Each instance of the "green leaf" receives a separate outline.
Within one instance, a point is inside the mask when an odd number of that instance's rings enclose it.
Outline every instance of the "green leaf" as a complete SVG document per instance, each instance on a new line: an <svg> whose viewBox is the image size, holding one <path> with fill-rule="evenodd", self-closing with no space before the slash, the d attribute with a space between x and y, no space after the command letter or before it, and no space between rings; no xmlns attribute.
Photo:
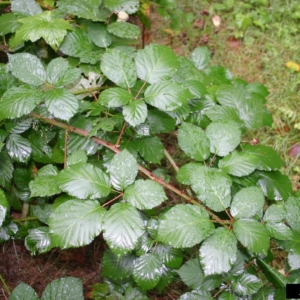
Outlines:
<svg viewBox="0 0 300 300"><path fill-rule="evenodd" d="M79 150L81 151L76 151L71 153L71 154L67 156L67 166L68 166L79 163L86 163L88 159L87 155L85 151Z"/></svg>
<svg viewBox="0 0 300 300"><path fill-rule="evenodd" d="M6 142L6 147L11 158L19 162L27 162L31 154L32 149L28 139L25 138L17 134L10 134L9 137Z"/></svg>
<svg viewBox="0 0 300 300"><path fill-rule="evenodd" d="M3 190L0 189L0 227L5 219L7 211L9 208L9 204L3 191Z"/></svg>
<svg viewBox="0 0 300 300"><path fill-rule="evenodd" d="M51 163L52 161L52 148L48 145L49 141L48 137L46 135L42 135L36 132L32 132L29 137L29 141L31 145L32 151L32 155L33 159L37 162L47 163Z"/></svg>
<svg viewBox="0 0 300 300"><path fill-rule="evenodd" d="M77 29L72 32L68 33L60 46L60 51L67 55L77 57L79 58L81 63L95 64L100 61L102 55L104 51L103 49L100 49L94 46L93 42L89 38L87 34L83 30Z"/></svg>
<svg viewBox="0 0 300 300"><path fill-rule="evenodd" d="M114 156L109 165L109 171L111 179L111 182L114 187L119 190L123 190L134 182L138 172L138 165L136 160L132 154L130 154L126 149L115 155Z"/></svg>
<svg viewBox="0 0 300 300"><path fill-rule="evenodd" d="M18 86L13 87L4 93L0 101L0 119L11 118L18 118L25 115L29 114L36 106L42 99L40 92L28 86Z"/></svg>
<svg viewBox="0 0 300 300"><path fill-rule="evenodd" d="M119 107L125 105L129 103L133 100L133 96L128 91L121 88L111 88L101 92L101 93L98 99L98 102L102 105L108 107Z"/></svg>
<svg viewBox="0 0 300 300"><path fill-rule="evenodd" d="M150 44L143 49L138 51L135 60L137 74L140 79L150 83L151 84L171 79L174 74L179 66L176 55L174 53L171 48L165 46L154 44Z"/></svg>
<svg viewBox="0 0 300 300"><path fill-rule="evenodd" d="M104 220L103 228L104 232L104 238L108 244L112 252L119 256L122 256L131 251L137 246L139 237L145 232L143 221L139 213L136 208L127 203L119 203L113 205L106 214Z"/></svg>
<svg viewBox="0 0 300 300"><path fill-rule="evenodd" d="M13 0L11 3L11 8L12 12L17 13L28 16L33 15L40 14L42 11L41 7L33 0Z"/></svg>
<svg viewBox="0 0 300 300"><path fill-rule="evenodd" d="M110 184L108 176L100 169L90 164L84 163L77 163L79 164L72 165L61 171L56 178L58 184L61 189L71 195L76 197L80 199L92 199L101 198L107 196L110 192Z"/></svg>
<svg viewBox="0 0 300 300"><path fill-rule="evenodd" d="M284 204L285 203L279 202L275 203L277 204L273 204L269 206L264 215L263 220L267 222L271 222L275 223L280 222L284 219L285 219L286 213L286 208Z"/></svg>
<svg viewBox="0 0 300 300"><path fill-rule="evenodd" d="M222 211L228 207L230 203L231 199L231 186L232 182L229 176L220 170L203 166L199 166L194 172L191 177L192 189L196 192L197 196L200 200L204 201L207 206L215 211Z"/></svg>
<svg viewBox="0 0 300 300"><path fill-rule="evenodd" d="M214 233L205 240L202 244L200 248L200 258L203 269L206 276L212 274L221 274L229 271L236 260L237 248L237 240L232 232L224 228L219 228L214 231Z"/></svg>
<svg viewBox="0 0 300 300"><path fill-rule="evenodd" d="M295 248L294 248L290 250L288 256L288 262L292 270L300 269L300 253L299 249Z"/></svg>
<svg viewBox="0 0 300 300"><path fill-rule="evenodd" d="M259 160L257 157L251 154L245 152L241 152L233 151L218 162L218 166L222 171L231 175L237 176L239 177L246 176L252 173L256 168L258 164Z"/></svg>
<svg viewBox="0 0 300 300"><path fill-rule="evenodd" d="M45 98L45 102L46 106L50 113L54 115L54 117L64 120L69 120L76 113L79 106L77 98L70 92L69 91L62 88L55 88L57 89L52 89L45 92L44 96Z"/></svg>
<svg viewBox="0 0 300 300"><path fill-rule="evenodd" d="M42 222L48 224L48 219L53 210L53 206L54 205L45 203L45 204L32 205L34 215Z"/></svg>
<svg viewBox="0 0 300 300"><path fill-rule="evenodd" d="M205 300L209 300L211 299L211 295L208 291L198 290L193 290L195 291L188 292L182 295L178 300L200 300L198 299Z"/></svg>
<svg viewBox="0 0 300 300"><path fill-rule="evenodd" d="M269 233L262 224L255 220L247 219L236 220L233 224L233 230L238 240L246 247L251 251L258 253L262 253L266 255L269 248L270 243L269 238Z"/></svg>
<svg viewBox="0 0 300 300"><path fill-rule="evenodd" d="M37 227L39 228L31 229L29 230L29 234L26 236L25 241L25 246L27 250L29 250L32 255L34 255L44 253L48 251L51 247L51 241L48 227Z"/></svg>
<svg viewBox="0 0 300 300"><path fill-rule="evenodd" d="M257 216L260 218L262 217L265 200L264 195L260 187L255 187L251 187L243 188L237 192L233 198L231 205L230 211L232 216L237 219L249 218Z"/></svg>
<svg viewBox="0 0 300 300"><path fill-rule="evenodd" d="M257 265L260 267L266 277L274 286L278 288L286 286L287 280L284 275L283 275L267 263L261 259L257 257L256 260Z"/></svg>
<svg viewBox="0 0 300 300"><path fill-rule="evenodd" d="M253 145L243 143L242 147L245 153L250 154L258 158L258 165L255 167L259 170L268 171L280 169L284 164L284 163L279 154L274 150L270 147L263 145Z"/></svg>
<svg viewBox="0 0 300 300"><path fill-rule="evenodd" d="M122 257L117 256L115 255L110 251L106 250L104 253L102 260L101 271L102 276L111 279L111 280L120 284L124 284L126 282L130 281L132 273L132 271L136 257L133 255L126 255Z"/></svg>
<svg viewBox="0 0 300 300"><path fill-rule="evenodd" d="M18 21L18 16L12 13L8 13L6 14L2 14L0 17L0 35L4 36L6 34L15 32L21 25Z"/></svg>
<svg viewBox="0 0 300 300"><path fill-rule="evenodd" d="M237 300L236 296L235 295L228 292L222 292L218 298L218 300Z"/></svg>
<svg viewBox="0 0 300 300"><path fill-rule="evenodd" d="M255 83L251 83L246 86L246 89L249 94L256 93L262 95L263 97L267 97L269 95L269 91L267 89L263 84L254 82Z"/></svg>
<svg viewBox="0 0 300 300"><path fill-rule="evenodd" d="M9 183L13 175L13 172L14 168L9 155L8 155L6 151L2 150L2 152L0 152L0 185L4 187L5 186Z"/></svg>
<svg viewBox="0 0 300 300"><path fill-rule="evenodd" d="M190 185L192 184L192 178L193 174L197 171L199 167L203 167L202 166L201 164L191 162L186 164L181 167L180 168L176 176L178 181L183 184Z"/></svg>
<svg viewBox="0 0 300 300"><path fill-rule="evenodd" d="M195 66L198 70L202 70L203 69L207 66L210 61L211 57L211 53L209 49L206 47L198 47L194 49L192 53L192 60Z"/></svg>
<svg viewBox="0 0 300 300"><path fill-rule="evenodd" d="M288 199L285 203L286 214L285 218L286 220L293 230L300 232L300 217L299 219L300 213L300 198L290 196Z"/></svg>
<svg viewBox="0 0 300 300"><path fill-rule="evenodd" d="M6 91L15 86L18 86L19 84L19 80L12 75L12 74L7 72L7 70L6 65L0 65L0 99Z"/></svg>
<svg viewBox="0 0 300 300"><path fill-rule="evenodd" d="M62 1L58 1L58 3L59 9L65 13L71 14L76 16L80 18L88 19L94 21L106 21L106 19L109 15L111 13L100 9L100 4L103 2L100 0L91 0L87 1L77 0L60 0Z"/></svg>
<svg viewBox="0 0 300 300"><path fill-rule="evenodd" d="M129 14L131 14L136 13L139 7L139 1L137 0L105 0L105 5L112 11L117 12L124 11L128 13Z"/></svg>
<svg viewBox="0 0 300 300"><path fill-rule="evenodd" d="M18 21L24 24L16 32L15 37L16 41L25 41L30 40L32 43L42 38L55 50L59 47L67 33L67 30L73 30L73 28L68 22L63 19L59 18L55 18L53 11L45 11L37 15L21 19Z"/></svg>
<svg viewBox="0 0 300 300"><path fill-rule="evenodd" d="M275 296L274 295L275 289L271 287L268 287L264 286L254 295L252 297L253 300L260 300L277 299L273 297Z"/></svg>
<svg viewBox="0 0 300 300"><path fill-rule="evenodd" d="M125 22L114 22L110 24L107 27L108 32L116 36L123 38L134 39L138 39L138 38L140 34L140 28L137 26L133 24Z"/></svg>
<svg viewBox="0 0 300 300"><path fill-rule="evenodd" d="M271 237L272 237L278 240L291 240L293 237L293 233L291 229L287 225L282 222L279 223L267 222L266 221L265 225Z"/></svg>
<svg viewBox="0 0 300 300"><path fill-rule="evenodd" d="M26 117L25 118L19 119L15 119L10 122L5 122L5 127L7 131L11 134L19 134L24 132L30 128L31 128L32 124L32 118Z"/></svg>
<svg viewBox="0 0 300 300"><path fill-rule="evenodd" d="M52 299L59 300L84 300L83 287L81 279L73 277L63 277L65 278L60 278L56 279L49 284L47 286L42 295L42 296L41 300L54 300Z"/></svg>
<svg viewBox="0 0 300 300"><path fill-rule="evenodd" d="M179 108L185 104L187 104L188 100L192 97L188 89L184 88L180 83L168 81L162 81L164 82L155 83L149 86L144 93L145 97L145 102L163 111L173 111Z"/></svg>
<svg viewBox="0 0 300 300"><path fill-rule="evenodd" d="M199 243L212 233L214 229L214 224L210 221L209 216L205 210L201 207L187 204L188 205L180 204L174 206L166 213L161 217L158 233L158 240L177 248L191 247Z"/></svg>
<svg viewBox="0 0 300 300"><path fill-rule="evenodd" d="M176 120L171 117L165 113L161 111L154 109L152 110L148 110L147 120L149 124L151 134L163 133L167 133L171 131L175 130L175 128Z"/></svg>
<svg viewBox="0 0 300 300"><path fill-rule="evenodd" d="M194 258L186 262L177 272L184 283L188 286L194 289L196 289L200 287L202 283L204 278L204 274L202 269L198 258Z"/></svg>
<svg viewBox="0 0 300 300"><path fill-rule="evenodd" d="M211 84L218 85L228 84L231 83L232 79L232 75L229 70L221 66L213 66L205 68L204 72L208 75L210 80L212 81Z"/></svg>
<svg viewBox="0 0 300 300"><path fill-rule="evenodd" d="M145 122L147 115L147 105L141 100L136 100L123 107L123 113L125 121L129 123L132 126L136 126L140 124Z"/></svg>
<svg viewBox="0 0 300 300"><path fill-rule="evenodd" d="M278 171L267 172L263 171L255 171L257 172L253 173L254 177L257 178L257 185L259 185L262 189L265 195L268 199L280 201L278 200L286 200L292 193L292 186L290 181L288 177L287 176L282 174Z"/></svg>
<svg viewBox="0 0 300 300"><path fill-rule="evenodd" d="M244 122L241 120L237 110L235 108L224 106L215 105L210 107L205 110L205 115L206 115L214 122L218 121L229 120L233 121L239 125L240 127L244 127Z"/></svg>
<svg viewBox="0 0 300 300"><path fill-rule="evenodd" d="M154 288L158 283L159 282L162 275L162 263L160 260L158 255L150 253L148 253L143 255L137 259L134 265L133 272L133 277L137 284L144 290L149 290Z"/></svg>
<svg viewBox="0 0 300 300"><path fill-rule="evenodd" d="M83 201L75 199L73 200L69 200L59 205L49 217L49 223L51 242L53 246L65 249L66 248L83 246L91 243L96 236L99 235L102 230L102 221L105 214L106 210L99 205L98 201L87 200Z"/></svg>
<svg viewBox="0 0 300 300"><path fill-rule="evenodd" d="M180 267L182 263L183 259L183 254L181 250L181 249L170 247L172 246L161 244L157 244L154 249L153 253L157 254L162 262L166 267L176 269Z"/></svg>
<svg viewBox="0 0 300 300"><path fill-rule="evenodd" d="M159 205L167 199L166 195L162 186L157 183L150 180L136 180L135 183L127 188L124 193L124 199L137 208L142 210L147 209L151 209Z"/></svg>
<svg viewBox="0 0 300 300"><path fill-rule="evenodd" d="M61 193L61 189L59 188L58 183L56 179L56 176L58 172L56 167L53 167L53 165L46 165L40 169L37 177L29 183L29 187L31 192L31 197L41 197L50 196Z"/></svg>
<svg viewBox="0 0 300 300"><path fill-rule="evenodd" d="M46 73L43 65L41 61L35 56L31 54L27 53L18 53L16 54L8 54L9 62L7 66L7 70L11 72L15 77L24 82L30 85L39 86L46 82Z"/></svg>
<svg viewBox="0 0 300 300"><path fill-rule="evenodd" d="M244 275L238 277L233 281L231 286L234 292L241 296L246 296L254 294L262 287L262 284L260 280L256 276L249 274L242 274Z"/></svg>
<svg viewBox="0 0 300 300"><path fill-rule="evenodd" d="M136 141L136 148L141 156L148 162L151 163L160 163L160 162L164 155L164 148L162 143L158 137L154 136L155 137L148 137L140 139Z"/></svg>
<svg viewBox="0 0 300 300"><path fill-rule="evenodd" d="M240 144L241 140L241 132L238 126L234 122L230 121L226 122L224 121L222 122L214 122L208 125L206 130L206 134L210 142L210 151L220 156L226 156L232 151Z"/></svg>
<svg viewBox="0 0 300 300"><path fill-rule="evenodd" d="M125 89L131 88L135 85L137 78L136 68L132 59L128 54L119 50L113 49L114 50L109 50L102 56L101 61L101 69L104 74L113 82L119 86Z"/></svg>
<svg viewBox="0 0 300 300"><path fill-rule="evenodd" d="M18 284L18 285L12 292L10 295L9 300L29 300L27 299L34 300L39 300L38 296L34 289L22 282Z"/></svg>
<svg viewBox="0 0 300 300"><path fill-rule="evenodd" d="M105 24L99 23L89 23L88 26L88 37L92 40L95 45L101 48L106 48L111 45L112 41L112 37L110 33L107 31L107 27Z"/></svg>
<svg viewBox="0 0 300 300"><path fill-rule="evenodd" d="M60 57L54 59L48 64L46 72L47 78L47 82L56 87L62 87L72 83L81 77L81 70L78 68L73 68L70 66L68 61Z"/></svg>
<svg viewBox="0 0 300 300"><path fill-rule="evenodd" d="M210 144L208 139L204 131L200 127L187 123L183 122L178 132L178 143L181 149L189 156L193 159L200 161L206 160L210 154Z"/></svg>

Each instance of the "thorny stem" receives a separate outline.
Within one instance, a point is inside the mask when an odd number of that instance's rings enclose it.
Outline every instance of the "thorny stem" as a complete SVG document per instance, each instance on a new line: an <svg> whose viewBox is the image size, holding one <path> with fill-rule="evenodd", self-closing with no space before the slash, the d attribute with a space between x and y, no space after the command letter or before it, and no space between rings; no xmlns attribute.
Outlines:
<svg viewBox="0 0 300 300"><path fill-rule="evenodd" d="M122 196L123 196L123 193L120 194L114 198L102 205L102 207L104 207L108 205L116 200Z"/></svg>
<svg viewBox="0 0 300 300"><path fill-rule="evenodd" d="M11 221L18 223L24 222L27 221L38 220L38 218L36 217L26 217L24 218L14 219Z"/></svg>
<svg viewBox="0 0 300 300"><path fill-rule="evenodd" d="M92 93L99 90L107 89L109 87L107 86L103 86L99 87L96 87L88 89L83 89L72 92L73 95L77 95L90 93L94 94Z"/></svg>
<svg viewBox="0 0 300 300"><path fill-rule="evenodd" d="M68 130L65 130L65 134L64 145L64 170L67 166L67 150L68 134Z"/></svg>
<svg viewBox="0 0 300 300"><path fill-rule="evenodd" d="M85 137L89 138L95 142L102 145L111 150L115 153L119 153L121 151L116 146L106 141L94 136L89 137L89 132L61 122L54 119L48 118L34 113L30 113L31 116L47 123L61 128L78 134ZM141 172L147 176L152 180L160 184L166 188L172 191L186 200L190 203L200 206L206 210L208 214L212 217L213 221L218 222L227 228L229 228L224 222L224 220L222 220L215 214L209 209L197 201L175 187L173 185L169 184L160 178L156 176L151 172L142 166L140 164L138 167Z"/></svg>
<svg viewBox="0 0 300 300"><path fill-rule="evenodd" d="M124 122L124 123L123 125L117 141L115 145L115 147L116 147L118 148L120 144L120 142L124 133L127 123L128 122Z"/></svg>
<svg viewBox="0 0 300 300"><path fill-rule="evenodd" d="M144 87L147 83L147 80L145 80L142 86L134 98L134 100L136 100L142 91Z"/></svg>
<svg viewBox="0 0 300 300"><path fill-rule="evenodd" d="M11 1L0 1L0 5L7 5L11 4Z"/></svg>
<svg viewBox="0 0 300 300"><path fill-rule="evenodd" d="M179 170L179 169L176 163L173 159L172 157L166 149L164 149L164 153L166 157L170 163L173 167L176 172L180 171Z"/></svg>

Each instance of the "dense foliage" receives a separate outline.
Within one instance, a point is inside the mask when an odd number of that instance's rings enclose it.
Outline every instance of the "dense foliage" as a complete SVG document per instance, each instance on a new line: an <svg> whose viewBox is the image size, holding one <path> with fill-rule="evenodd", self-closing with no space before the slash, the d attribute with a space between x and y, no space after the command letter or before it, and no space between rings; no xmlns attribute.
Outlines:
<svg viewBox="0 0 300 300"><path fill-rule="evenodd" d="M220 66L209 66L210 52L206 47L195 48L190 58L177 57L169 47L153 44L138 50L130 45L139 35L139 27L127 22L127 14L143 14L137 0L99 0L83 1L60 0L55 7L53 1L40 1L41 6L32 0L12 0L10 13L3 14L0 18L1 33L9 42L8 64L1 66L0 135L0 240L24 238L26 248L33 254L44 253L55 247L63 249L87 245L102 233L109 250L104 253L101 271L105 283L95 287L93 298L106 300L108 293L119 299L147 299L146 292L155 288L162 291L177 277L191 289L179 299L265 299L269 297L285 299L285 284L299 282L300 256L300 201L293 192L289 179L278 171L285 164L273 149L241 138L248 131L272 124L272 117L264 107L268 91L262 84L246 82L232 77L231 72ZM77 279L64 278L51 283L45 290L42 299L67 299L63 291L75 299L84 299ZM269 264L274 259L270 246L275 245L288 252L286 268L280 272ZM10 299L39 299L34 291L22 283L12 293ZM173 158L165 147L167 139L180 154ZM22 218L14 219L12 213L22 209ZM173 167L173 172L166 172L168 163ZM70 286L79 293L68 293Z"/></svg>

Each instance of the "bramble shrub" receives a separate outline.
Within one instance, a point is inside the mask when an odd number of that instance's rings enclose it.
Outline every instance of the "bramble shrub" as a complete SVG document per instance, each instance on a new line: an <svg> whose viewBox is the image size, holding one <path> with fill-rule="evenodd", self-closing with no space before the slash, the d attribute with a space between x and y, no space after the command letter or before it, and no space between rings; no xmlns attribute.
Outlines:
<svg viewBox="0 0 300 300"><path fill-rule="evenodd" d="M152 289L163 290L175 279L183 281L190 290L178 299L285 299L285 283L299 283L300 255L300 201L293 192L289 179L278 171L284 163L276 152L269 147L241 138L248 131L272 124L272 118L264 106L268 92L263 85L232 78L231 72L220 66L209 66L210 53L207 48L197 47L189 58L177 57L169 47L153 44L138 50L129 45L139 36L139 27L125 21L128 14L136 13L139 8L138 0L60 0L55 7L53 1L40 1L41 6L32 0L12 0L10 13L3 14L0 18L1 33L9 43L11 49L7 64L1 66L0 137L0 237L1 241L24 238L26 247L33 255L46 252L55 247L63 249L87 245L101 234L109 249L104 253L101 270L104 282L94 287L93 299L105 299L114 295L115 299L147 299L146 293ZM51 283L45 291L41 299L84 299L78 281L73 278L64 278ZM22 283L11 294L10 299L39 299L34 290ZM272 248L279 248L287 253L282 260L281 272L272 267ZM22 218L14 219L11 212L22 210ZM174 151L166 150L165 141L172 142Z"/></svg>

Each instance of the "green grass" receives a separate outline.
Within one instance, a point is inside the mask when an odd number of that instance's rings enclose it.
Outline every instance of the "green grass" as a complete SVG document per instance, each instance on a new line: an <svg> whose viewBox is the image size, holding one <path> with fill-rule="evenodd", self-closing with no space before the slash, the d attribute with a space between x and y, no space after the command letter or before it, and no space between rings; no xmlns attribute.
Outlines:
<svg viewBox="0 0 300 300"><path fill-rule="evenodd" d="M272 114L274 122L272 127L249 133L248 139L258 138L262 144L269 145L279 152L286 163L282 171L291 178L295 189L300 188L300 158L293 158L288 155L290 148L296 143L300 143L300 130L296 128L300 122L300 72L293 72L284 65L289 61L294 61L300 64L300 47L299 43L300 27L300 7L295 1L287 0L270 0L268 6L258 5L262 0L233 1L235 0L213 1L177 0L177 9L173 10L175 17L175 22L171 23L171 20L156 19L150 34L152 42L170 45L177 54L188 56L195 47L207 45L214 54L211 63L213 65L221 65L230 70L234 77L238 77L250 82L261 82L267 87L270 93L266 105ZM256 26L252 23L245 31L239 28L235 18L237 14L245 16L252 15L252 22L259 20L265 23L263 27ZM213 26L211 19L213 15L219 15L222 21L218 29ZM233 2L233 8L226 10L217 10L219 4ZM210 15L202 14L205 8Z"/></svg>

